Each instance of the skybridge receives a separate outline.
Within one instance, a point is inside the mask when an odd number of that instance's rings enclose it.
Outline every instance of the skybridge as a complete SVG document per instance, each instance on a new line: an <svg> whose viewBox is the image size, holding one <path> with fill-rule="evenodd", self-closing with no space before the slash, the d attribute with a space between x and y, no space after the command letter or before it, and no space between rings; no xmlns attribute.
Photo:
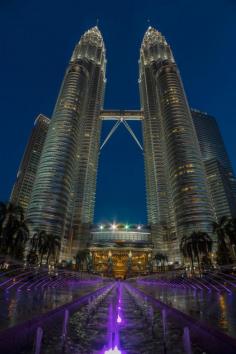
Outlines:
<svg viewBox="0 0 236 354"><path fill-rule="evenodd" d="M130 120L139 121L143 120L143 111L139 110L102 110L100 114L100 118L105 121L108 120L113 120L117 121Z"/></svg>
<svg viewBox="0 0 236 354"><path fill-rule="evenodd" d="M143 147L130 126L127 122L128 121L142 121L143 119L143 111L139 110L102 110L100 114L100 119L103 121L116 121L116 122L101 145L100 150L101 150L111 137L116 130L120 124L123 124L130 134L141 150L143 151Z"/></svg>

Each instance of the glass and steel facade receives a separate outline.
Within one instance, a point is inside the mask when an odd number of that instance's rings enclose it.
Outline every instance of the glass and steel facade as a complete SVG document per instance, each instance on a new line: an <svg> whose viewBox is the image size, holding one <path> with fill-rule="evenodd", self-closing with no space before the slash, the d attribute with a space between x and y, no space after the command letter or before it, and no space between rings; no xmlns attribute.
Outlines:
<svg viewBox="0 0 236 354"><path fill-rule="evenodd" d="M180 261L179 242L182 236L196 230L211 232L214 217L207 179L198 139L181 78L170 47L162 34L150 26L144 36L140 51L139 70L139 80L141 103L141 110L134 117L142 121L147 199L148 223L151 228L152 241L155 249L168 255L171 262ZM90 228L93 223L96 189L96 179L100 144L101 122L104 117L103 103L106 80L105 76L106 66L105 46L100 32L96 26L84 33L75 48L64 78L53 114L41 156L28 209L27 216L32 223L34 229L39 229L60 236L62 242L60 259L71 259L79 248L88 247L91 240ZM92 231L92 237L105 239L116 242L119 238L124 241L125 237L130 237L129 242L141 242L142 232L130 231L109 232ZM120 111L121 120L127 118L127 114L123 116Z"/></svg>
<svg viewBox="0 0 236 354"><path fill-rule="evenodd" d="M28 142L18 171L16 181L13 187L12 192L10 197L10 201L15 204L21 206L25 210L27 210L31 195L32 190L36 175L43 147L45 141L49 126L50 121L47 117L42 114L39 114L35 121L33 129L30 138Z"/></svg>
<svg viewBox="0 0 236 354"><path fill-rule="evenodd" d="M40 229L60 237L62 241L61 254L60 258L71 257L77 250L81 240L81 230L84 224L91 223L93 215L100 132L100 121L99 116L103 101L105 81L105 48L101 34L97 27L93 27L84 34L76 46L63 80L42 153L29 207L27 217L32 223L34 229Z"/></svg>
<svg viewBox="0 0 236 354"><path fill-rule="evenodd" d="M218 220L223 216L236 217L236 180L220 131L216 119L208 114L198 110L192 109L191 111L200 146L202 157L205 167L207 178L209 188L215 216Z"/></svg>
<svg viewBox="0 0 236 354"><path fill-rule="evenodd" d="M156 248L170 255L173 260L178 260L179 254L179 241L183 235L188 234L195 230L211 231L213 216L204 167L194 125L181 78L170 47L161 33L150 26L144 36L140 52L140 75L139 79L142 108L144 112L143 129L147 198L148 220L152 229L153 242Z"/></svg>

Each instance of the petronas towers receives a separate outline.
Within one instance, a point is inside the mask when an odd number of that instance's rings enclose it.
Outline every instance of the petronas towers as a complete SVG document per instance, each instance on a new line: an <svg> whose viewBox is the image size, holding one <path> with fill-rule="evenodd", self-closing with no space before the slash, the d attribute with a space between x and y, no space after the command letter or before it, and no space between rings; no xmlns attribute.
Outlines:
<svg viewBox="0 0 236 354"><path fill-rule="evenodd" d="M143 39L140 56L140 79L139 77L142 107L144 113L143 130L145 158L147 196L148 220L153 230L153 238L155 246L163 252L172 253L172 259L176 260L175 254L178 258L179 242L180 237L190 233L194 230L210 231L213 218L207 186L206 177L199 146L191 114L179 72L169 45L161 34L153 28L149 27Z"/></svg>
<svg viewBox="0 0 236 354"><path fill-rule="evenodd" d="M50 233L60 236L62 241L61 250L61 258L65 254L75 254L79 247L83 247L85 241L83 236L87 235L86 231L93 220L94 205L95 201L96 179L101 125L99 116L103 101L105 81L105 68L106 64L104 43L99 30L95 27L86 32L81 38L75 48L63 81L45 142L37 173L27 214L35 229L42 229Z"/></svg>
<svg viewBox="0 0 236 354"><path fill-rule="evenodd" d="M32 223L33 230L40 229L61 236L61 260L73 257L79 248L87 247L89 242L90 227L93 221L96 191L96 182L100 142L104 93L106 81L106 54L102 35L97 27L93 27L84 34L75 48L64 77L42 151L27 211L27 217ZM148 220L151 230L152 241L156 250L166 253L174 262L179 260L179 241L182 235L198 230L210 232L213 219L212 204L208 188L205 170L195 128L181 78L171 50L163 35L150 26L144 36L141 47L139 65L139 81L141 101L141 107L145 168Z"/></svg>

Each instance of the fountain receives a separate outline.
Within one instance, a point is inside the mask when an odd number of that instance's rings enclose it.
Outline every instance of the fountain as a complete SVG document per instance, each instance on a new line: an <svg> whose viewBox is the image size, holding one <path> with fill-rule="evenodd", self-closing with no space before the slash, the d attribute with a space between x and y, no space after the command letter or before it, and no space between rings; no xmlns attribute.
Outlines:
<svg viewBox="0 0 236 354"><path fill-rule="evenodd" d="M184 327L183 337L183 341L184 349L186 354L192 354L191 342L189 329L188 327Z"/></svg>
<svg viewBox="0 0 236 354"><path fill-rule="evenodd" d="M162 309L162 316L163 332L163 342L164 354L166 353L166 309Z"/></svg>
<svg viewBox="0 0 236 354"><path fill-rule="evenodd" d="M42 341L43 333L43 331L41 327L39 327L37 328L36 337L35 352L35 354L40 354Z"/></svg>
<svg viewBox="0 0 236 354"><path fill-rule="evenodd" d="M106 350L101 354L124 354L124 352L119 349L119 332L118 325L122 324L121 312L120 314L121 308L121 300L120 283L118 288L116 292L117 296L116 295L117 300L117 304L111 303L109 307L109 312L108 333L108 349L104 349Z"/></svg>
<svg viewBox="0 0 236 354"><path fill-rule="evenodd" d="M63 342L65 342L67 334L68 321L69 317L69 312L66 308L64 316L63 328L62 335Z"/></svg>
<svg viewBox="0 0 236 354"><path fill-rule="evenodd" d="M166 309L162 309L162 317L163 331L163 335L164 341L165 343L166 333Z"/></svg>

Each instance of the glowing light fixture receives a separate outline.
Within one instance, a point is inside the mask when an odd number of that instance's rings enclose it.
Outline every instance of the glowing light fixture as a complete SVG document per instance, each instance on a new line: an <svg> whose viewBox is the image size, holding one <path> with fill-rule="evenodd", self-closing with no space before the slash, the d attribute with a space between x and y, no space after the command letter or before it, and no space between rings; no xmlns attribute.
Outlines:
<svg viewBox="0 0 236 354"><path fill-rule="evenodd" d="M140 224L139 226L138 224L137 229L140 230L141 228Z"/></svg>
<svg viewBox="0 0 236 354"><path fill-rule="evenodd" d="M116 230L117 228L117 226L114 222L111 226L112 231L113 230Z"/></svg>
<svg viewBox="0 0 236 354"><path fill-rule="evenodd" d="M126 231L128 228L129 230L129 225L127 223L125 226Z"/></svg>
<svg viewBox="0 0 236 354"><path fill-rule="evenodd" d="M121 323L122 321L122 320L119 314L118 313L117 319L117 323Z"/></svg>
<svg viewBox="0 0 236 354"><path fill-rule="evenodd" d="M104 228L103 224L102 226L101 224L99 228L101 229L99 230L101 230L105 229Z"/></svg>
<svg viewBox="0 0 236 354"><path fill-rule="evenodd" d="M122 353L118 348L116 345L113 350L112 348L105 351L104 354L122 354Z"/></svg>

